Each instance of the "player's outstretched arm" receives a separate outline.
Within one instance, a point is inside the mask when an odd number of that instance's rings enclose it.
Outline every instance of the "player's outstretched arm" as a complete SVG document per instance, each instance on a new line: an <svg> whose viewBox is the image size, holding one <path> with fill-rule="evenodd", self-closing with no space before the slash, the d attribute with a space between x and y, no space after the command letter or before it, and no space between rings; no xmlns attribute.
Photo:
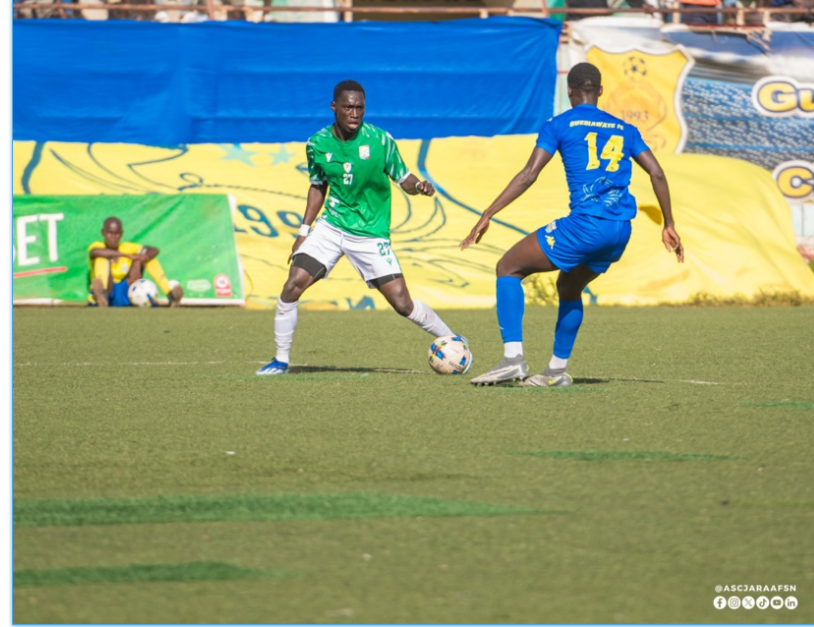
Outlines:
<svg viewBox="0 0 814 627"><path fill-rule="evenodd" d="M89 251L89 255L91 259L99 258L112 259L116 259L123 256L130 257L129 255L125 255L117 250L113 249L103 248L95 248Z"/></svg>
<svg viewBox="0 0 814 627"><path fill-rule="evenodd" d="M634 159L650 176L651 184L658 201L664 220L664 226L662 234L663 243L669 252L675 252L678 262L682 263L684 259L684 250L679 236L676 231L671 208L671 201L666 177L659 163L651 151L647 150L637 155Z"/></svg>
<svg viewBox="0 0 814 627"><path fill-rule="evenodd" d="M552 158L551 154L539 147L535 147L527 163L521 171L516 174L506 187L493 202L482 215L470 233L460 244L460 249L464 250L474 243L478 243L488 229L492 217L524 193L536 180L539 174Z"/></svg>
<svg viewBox="0 0 814 627"><path fill-rule="evenodd" d="M434 186L429 181L420 181L414 174L409 174L407 178L400 183L400 187L409 195L418 195L433 196L435 192Z"/></svg>
<svg viewBox="0 0 814 627"><path fill-rule="evenodd" d="M324 204L328 189L328 185L324 184L320 185L312 183L308 191L306 203L306 207L300 232L292 247L287 263L290 263L294 254L302 244L307 236L307 232L310 228Z"/></svg>

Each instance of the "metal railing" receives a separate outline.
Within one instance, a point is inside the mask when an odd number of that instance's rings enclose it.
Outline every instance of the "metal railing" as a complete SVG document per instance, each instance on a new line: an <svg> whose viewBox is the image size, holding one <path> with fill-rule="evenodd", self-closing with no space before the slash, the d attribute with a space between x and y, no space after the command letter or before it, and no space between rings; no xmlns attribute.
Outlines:
<svg viewBox="0 0 814 627"><path fill-rule="evenodd" d="M138 12L175 11L186 12L195 11L205 13L209 19L216 19L216 13L247 13L260 12L264 14L276 12L293 13L341 13L344 21L353 21L353 15L413 15L447 17L475 17L486 18L492 16L538 15L544 17L563 14L567 16L603 16L625 14L660 14L664 17L672 15L673 23L679 23L681 14L714 14L735 16L735 24L687 24L703 28L731 28L738 25L747 28L761 28L768 21L778 15L801 16L814 23L814 8L738 7L718 7L696 6L689 8L678 8L678 2L671 3L677 6L632 8L588 8L548 7L543 0L540 9L500 7L434 7L352 6L352 0L339 0L336 7L264 6L225 4L217 6L213 0L199 0L199 4L136 4L106 0L99 3L82 2L66 3L57 0L53 3L43 2L12 2L16 18L17 11L43 10L62 18L69 18L68 12L84 10L100 10ZM757 16L751 24L747 24L747 16Z"/></svg>

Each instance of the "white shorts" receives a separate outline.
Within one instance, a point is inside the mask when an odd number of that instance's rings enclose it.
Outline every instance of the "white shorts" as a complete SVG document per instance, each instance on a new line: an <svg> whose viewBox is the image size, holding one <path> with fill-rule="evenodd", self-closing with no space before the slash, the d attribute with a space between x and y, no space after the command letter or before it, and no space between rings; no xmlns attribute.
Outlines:
<svg viewBox="0 0 814 627"><path fill-rule="evenodd" d="M344 254L370 288L376 288L383 284L376 279L390 278L394 275L403 275L398 259L392 250L390 239L352 235L337 228L320 219L316 221L313 229L294 255L306 254L323 264L326 269L326 277Z"/></svg>

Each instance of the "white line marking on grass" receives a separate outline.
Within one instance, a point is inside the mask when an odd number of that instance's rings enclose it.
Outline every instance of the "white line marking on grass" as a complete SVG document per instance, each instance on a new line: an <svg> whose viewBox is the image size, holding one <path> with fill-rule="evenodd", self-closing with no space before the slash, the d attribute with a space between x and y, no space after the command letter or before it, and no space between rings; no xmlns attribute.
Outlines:
<svg viewBox="0 0 814 627"><path fill-rule="evenodd" d="M590 378L605 379L609 381L627 381L638 382L661 383L677 382L700 385L727 385L725 383L697 380L691 380L653 379L629 377L628 378L616 377L588 377Z"/></svg>
<svg viewBox="0 0 814 627"><path fill-rule="evenodd" d="M94 367L129 366L139 367L146 366L185 366L208 365L222 365L228 362L220 361L146 361L142 362L111 363L97 362L75 362L53 363L23 362L17 363L13 367L63 366ZM310 369L315 372L345 372L380 373L411 374L421 375L427 373L418 370L390 368L363 368L324 366L314 366L307 364L290 364L293 369L301 368ZM626 378L620 377L595 377L589 377L610 381L652 382L659 383L677 382L698 385L727 385L723 383L699 380L673 380L651 379L631 377ZM264 361L250 361L245 363L254 365L268 363ZM291 374L299 374L295 372Z"/></svg>
<svg viewBox="0 0 814 627"><path fill-rule="evenodd" d="M191 362L135 362L115 363L75 362L53 363L48 363L26 362L14 364L15 367L32 366L65 366L100 367L123 366L178 366L201 365L219 365L225 363L221 361L210 361L202 362L195 361Z"/></svg>
<svg viewBox="0 0 814 627"><path fill-rule="evenodd" d="M722 385L722 383L716 382L707 381L695 380L680 380L680 382L685 383L704 385Z"/></svg>
<svg viewBox="0 0 814 627"><path fill-rule="evenodd" d="M24 362L16 363L13 367L53 367L57 366L70 367L83 367L140 366L183 366L206 365L222 365L228 362L220 361L197 361L181 362L167 361L165 362L128 362L115 364L100 362L70 362L56 363ZM426 374L421 371L406 369L380 368L363 368L324 366L312 366L305 364L291 364L291 368L304 368L309 369L313 372L354 372L367 374L371 373ZM254 365L268 363L263 361L257 362L251 361L245 363Z"/></svg>

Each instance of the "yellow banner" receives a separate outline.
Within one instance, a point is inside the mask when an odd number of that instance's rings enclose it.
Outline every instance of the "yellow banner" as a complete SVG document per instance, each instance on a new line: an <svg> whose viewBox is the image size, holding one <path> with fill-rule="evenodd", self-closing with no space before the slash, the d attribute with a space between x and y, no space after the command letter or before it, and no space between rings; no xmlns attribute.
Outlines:
<svg viewBox="0 0 814 627"><path fill-rule="evenodd" d="M677 227L686 247L686 263L680 266L661 244L659 214L647 175L635 166L632 190L642 210L633 225L633 234L624 258L590 286L586 300L600 304L651 304L683 301L701 291L715 296L754 295L762 291L797 291L814 297L814 276L797 252L790 212L770 173L746 162L707 155L676 155L664 153L659 156L670 183ZM212 144L167 148L138 145L13 142L13 194L63 194L232 193L238 205L235 221L237 244L245 268L247 307L273 308L288 272L287 259L299 226L308 187L304 143L219 145ZM462 253L457 248L480 214L525 163L534 145L534 136L399 141L400 152L413 172L434 182L439 191L434 198L407 196L394 185L392 240L413 297L440 309L494 306L494 267L501 255L520 238L568 212L568 194L561 162L555 158L528 192L500 214L481 243ZM369 290L353 268L343 259L329 276L307 292L303 302L314 309L388 308L376 290Z"/></svg>
<svg viewBox="0 0 814 627"><path fill-rule="evenodd" d="M646 52L635 48L622 52L610 52L597 47L590 47L586 52L586 60L597 66L601 72L604 92L599 101L599 107L637 127L651 150L678 153L683 149L687 132L680 110L680 96L685 78L694 61L680 48L665 52Z"/></svg>

